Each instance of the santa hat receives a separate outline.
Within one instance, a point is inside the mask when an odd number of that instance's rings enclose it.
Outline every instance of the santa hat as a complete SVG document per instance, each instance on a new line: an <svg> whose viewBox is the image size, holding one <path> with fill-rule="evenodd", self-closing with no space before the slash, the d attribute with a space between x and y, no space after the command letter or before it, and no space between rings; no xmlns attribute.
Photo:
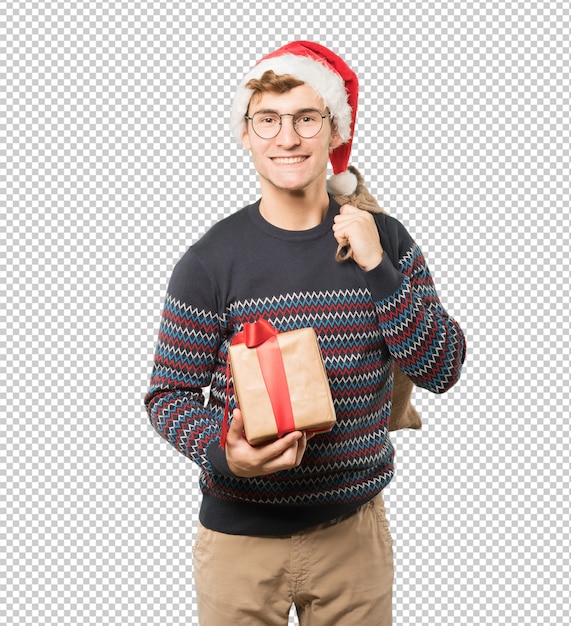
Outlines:
<svg viewBox="0 0 571 626"><path fill-rule="evenodd" d="M358 99L358 79L352 69L337 55L322 45L308 41L294 41L263 57L243 79L238 88L234 100L231 113L231 127L236 138L241 142L248 107L253 91L245 86L252 79L259 79L268 69L279 75L288 73L313 88L322 99L332 115L343 143L330 153L330 160L333 170L333 175L328 182L328 190L334 195L351 195L357 186L357 178L347 170L351 151Z"/></svg>

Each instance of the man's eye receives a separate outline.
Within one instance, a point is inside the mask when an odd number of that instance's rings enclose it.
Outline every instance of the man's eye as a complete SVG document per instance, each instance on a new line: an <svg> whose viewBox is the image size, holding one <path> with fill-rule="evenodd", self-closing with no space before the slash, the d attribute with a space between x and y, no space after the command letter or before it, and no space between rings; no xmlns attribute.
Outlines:
<svg viewBox="0 0 571 626"><path fill-rule="evenodd" d="M315 114L310 112L299 116L296 120L296 124L307 125L312 125L317 123L321 121L319 116L316 112Z"/></svg>

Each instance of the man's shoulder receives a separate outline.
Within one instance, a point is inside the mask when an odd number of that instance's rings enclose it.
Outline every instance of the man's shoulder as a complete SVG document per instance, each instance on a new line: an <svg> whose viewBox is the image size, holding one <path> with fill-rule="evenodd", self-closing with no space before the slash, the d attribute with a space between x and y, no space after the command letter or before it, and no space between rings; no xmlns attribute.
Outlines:
<svg viewBox="0 0 571 626"><path fill-rule="evenodd" d="M405 230L405 228L401 222L395 217L388 213L384 212L374 213L374 216L379 228L385 231L389 234L394 233Z"/></svg>
<svg viewBox="0 0 571 626"><path fill-rule="evenodd" d="M239 254L239 243L243 237L243 232L247 229L248 211L253 205L249 205L218 221L203 235L185 251L175 264L171 277L169 287L169 292L185 302L192 302L196 297L197 292L210 293L211 287L216 284L219 277L225 274L232 265Z"/></svg>
<svg viewBox="0 0 571 626"><path fill-rule="evenodd" d="M254 205L248 205L230 214L211 225L207 231L197 240L191 244L179 262L184 263L190 259L195 258L211 258L230 251L235 247L237 242L244 238L244 234L248 232L250 219L249 215Z"/></svg>
<svg viewBox="0 0 571 626"><path fill-rule="evenodd" d="M252 210L255 205L248 205L228 215L212 225L191 247L193 249L200 249L218 242L223 242L230 238L235 238L243 231L248 228L249 216Z"/></svg>
<svg viewBox="0 0 571 626"><path fill-rule="evenodd" d="M396 243L404 238L410 238L407 230L400 220L393 216L387 213L375 213L374 215L377 226L381 235Z"/></svg>
<svg viewBox="0 0 571 626"><path fill-rule="evenodd" d="M243 234L248 228L247 222L249 221L248 213L253 205L249 205L238 210L215 223L203 234L187 248L183 255L179 259L176 264L179 269L194 265L198 261L207 261L222 255L232 249L236 241L239 241Z"/></svg>
<svg viewBox="0 0 571 626"><path fill-rule="evenodd" d="M407 229L400 220L393 216L386 213L378 213L374 214L383 247L391 259L395 262L404 254L409 251L414 244L412 238Z"/></svg>

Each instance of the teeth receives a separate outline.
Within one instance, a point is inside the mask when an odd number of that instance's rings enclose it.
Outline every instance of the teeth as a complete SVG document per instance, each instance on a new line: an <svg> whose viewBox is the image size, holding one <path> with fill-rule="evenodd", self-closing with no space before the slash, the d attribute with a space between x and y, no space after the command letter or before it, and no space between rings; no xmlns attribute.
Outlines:
<svg viewBox="0 0 571 626"><path fill-rule="evenodd" d="M300 163L305 160L305 157L277 157L273 159L275 163L282 164L291 164Z"/></svg>

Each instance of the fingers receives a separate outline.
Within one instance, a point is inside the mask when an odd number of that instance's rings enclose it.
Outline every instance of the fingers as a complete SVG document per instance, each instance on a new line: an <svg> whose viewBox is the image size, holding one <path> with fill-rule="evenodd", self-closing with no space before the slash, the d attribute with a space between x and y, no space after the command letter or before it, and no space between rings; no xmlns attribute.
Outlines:
<svg viewBox="0 0 571 626"><path fill-rule="evenodd" d="M340 209L340 214L344 214L358 213L363 210L354 206L349 204L344 204Z"/></svg>
<svg viewBox="0 0 571 626"><path fill-rule="evenodd" d="M242 415L239 409L234 409L233 418L229 428L226 444L226 456L229 467L235 475L243 477L253 477L295 467L301 463L306 446L307 438L301 431L292 432L277 440L260 446L251 446L244 436Z"/></svg>
<svg viewBox="0 0 571 626"><path fill-rule="evenodd" d="M355 223L364 216L360 215L364 212L350 205L344 205L340 208L340 212L334 217L333 233L340 245L346 245L349 241L352 228Z"/></svg>
<svg viewBox="0 0 571 626"><path fill-rule="evenodd" d="M379 265L383 258L383 252L378 229L373 215L369 212L347 204L341 207L339 213L334 217L333 234L340 247L350 246L353 259L363 270L367 271Z"/></svg>
<svg viewBox="0 0 571 626"><path fill-rule="evenodd" d="M304 434L300 431L295 431L263 446L257 446L255 449L261 452L260 458L268 462L279 458L282 462L295 464L297 457L297 450L299 442L304 439Z"/></svg>
<svg viewBox="0 0 571 626"><path fill-rule="evenodd" d="M244 437L240 445L234 447L227 445L227 458L229 466L233 473L239 476L248 478L270 474L280 471L294 468L300 464L305 450L305 443L298 445L303 438L302 432L290 435L270 444L254 447L249 444Z"/></svg>
<svg viewBox="0 0 571 626"><path fill-rule="evenodd" d="M306 448L306 438L303 433L299 433L299 437L290 444L284 448L275 456L264 463L262 472L266 474L287 469L291 469L300 465ZM282 442L283 438L278 441Z"/></svg>
<svg viewBox="0 0 571 626"><path fill-rule="evenodd" d="M304 454L306 449L308 439L306 433L304 432L301 437L297 442L297 452L295 462L296 467L300 465Z"/></svg>

